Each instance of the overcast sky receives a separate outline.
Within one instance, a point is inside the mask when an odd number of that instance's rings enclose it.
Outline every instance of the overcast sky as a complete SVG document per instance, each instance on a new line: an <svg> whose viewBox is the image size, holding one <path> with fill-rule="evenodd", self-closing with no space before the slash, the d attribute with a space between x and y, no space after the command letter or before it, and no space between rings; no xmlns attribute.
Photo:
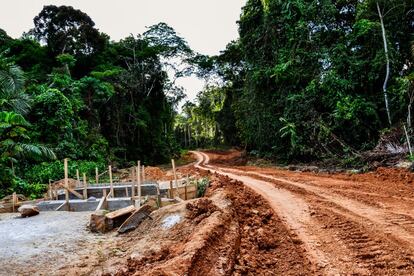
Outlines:
<svg viewBox="0 0 414 276"><path fill-rule="evenodd" d="M237 26L236 22L239 18L242 7L247 0L115 0L48 0L2 0L0 12L0 28L4 29L9 35L15 38L20 37L23 32L27 31L33 27L33 18L40 12L44 5L52 4L57 5L70 5L87 13L94 21L100 31L108 34L114 40L118 40L132 34L144 33L146 26L150 26L161 22L165 22L175 29L179 34L186 39L193 50L205 54L213 55L224 49L227 43L238 37ZM194 77L181 80L178 84L183 86L187 91L188 96L191 101L203 86L203 82Z"/></svg>

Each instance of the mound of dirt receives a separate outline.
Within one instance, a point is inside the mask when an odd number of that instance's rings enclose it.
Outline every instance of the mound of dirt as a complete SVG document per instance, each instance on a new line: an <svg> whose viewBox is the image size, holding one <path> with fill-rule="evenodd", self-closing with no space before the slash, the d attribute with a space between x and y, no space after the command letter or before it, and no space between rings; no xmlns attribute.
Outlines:
<svg viewBox="0 0 414 276"><path fill-rule="evenodd" d="M187 218L194 220L195 223L198 223L206 217L208 217L217 210L217 208L210 199L205 199L203 198L197 201L188 203L186 207L189 211L187 215Z"/></svg>
<svg viewBox="0 0 414 276"><path fill-rule="evenodd" d="M166 179L166 173L163 171L158 167L153 167L147 166L149 167L145 167L145 179L150 180L162 180Z"/></svg>

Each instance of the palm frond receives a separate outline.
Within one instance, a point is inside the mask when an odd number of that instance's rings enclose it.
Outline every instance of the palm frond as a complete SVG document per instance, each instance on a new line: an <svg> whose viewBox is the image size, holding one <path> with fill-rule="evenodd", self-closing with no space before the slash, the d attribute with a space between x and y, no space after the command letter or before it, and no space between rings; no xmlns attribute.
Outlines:
<svg viewBox="0 0 414 276"><path fill-rule="evenodd" d="M20 143L16 144L15 148L17 151L15 152L18 157L25 158L39 158L56 159L56 156L54 152L49 148L45 146L41 145L33 144Z"/></svg>

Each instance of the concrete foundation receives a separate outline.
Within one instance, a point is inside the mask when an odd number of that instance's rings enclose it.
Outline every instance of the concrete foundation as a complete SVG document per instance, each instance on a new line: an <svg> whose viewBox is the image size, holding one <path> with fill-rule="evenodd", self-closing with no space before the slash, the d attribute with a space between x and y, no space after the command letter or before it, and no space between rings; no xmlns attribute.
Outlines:
<svg viewBox="0 0 414 276"><path fill-rule="evenodd" d="M92 200L91 199L87 200L74 199L69 201L70 211L76 212L95 211L98 206L100 199ZM40 211L54 211L61 206L63 206L58 211L67 211L66 206L61 205L65 204L65 200L56 200L54 201L46 201L38 203L37 205ZM117 210L131 205L132 203L130 198L110 198L107 202L109 211Z"/></svg>
<svg viewBox="0 0 414 276"><path fill-rule="evenodd" d="M103 189L106 189L108 195L110 191L110 184L105 183L101 186L88 186L87 191L88 198L93 197L98 199L102 198L103 194ZM128 196L131 197L131 183L116 183L118 184L113 186L115 196L113 197L118 198L127 197L126 191L128 191ZM157 195L157 186L154 182L154 184L147 184L141 185L141 195L144 196ZM58 191L58 200L65 200L65 194L64 190ZM161 197L167 194L168 189L160 189ZM69 193L69 199L78 199L73 193ZM76 188L75 191L83 195L83 188ZM137 193L134 194L137 195Z"/></svg>

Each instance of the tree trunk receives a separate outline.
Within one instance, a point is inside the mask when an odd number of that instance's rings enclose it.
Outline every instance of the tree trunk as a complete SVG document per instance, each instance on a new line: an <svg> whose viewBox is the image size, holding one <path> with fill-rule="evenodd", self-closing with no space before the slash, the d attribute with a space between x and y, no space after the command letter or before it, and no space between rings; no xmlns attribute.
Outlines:
<svg viewBox="0 0 414 276"><path fill-rule="evenodd" d="M386 35L385 28L383 20L383 16L378 2L376 3L377 7L378 13L380 20L382 32L384 47L385 56L386 60L386 77L384 81L383 87L383 91L386 109L389 124L392 125L391 118L389 104L388 100L387 87L388 82L390 75L390 62L388 48L387 40Z"/></svg>

